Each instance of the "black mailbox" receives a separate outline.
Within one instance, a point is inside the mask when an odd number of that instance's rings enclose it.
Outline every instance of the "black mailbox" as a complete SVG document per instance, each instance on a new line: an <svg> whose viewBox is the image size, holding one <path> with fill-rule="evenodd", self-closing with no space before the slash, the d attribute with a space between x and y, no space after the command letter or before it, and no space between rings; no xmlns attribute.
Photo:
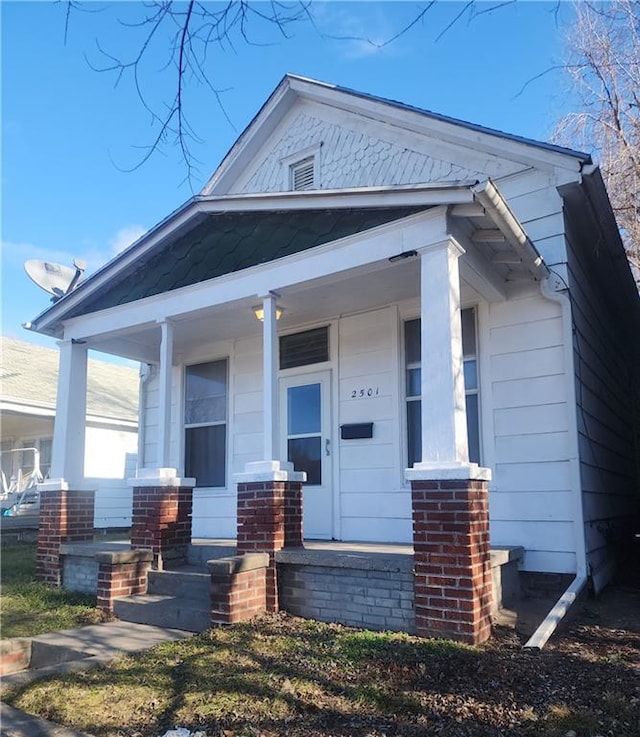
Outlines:
<svg viewBox="0 0 640 737"><path fill-rule="evenodd" d="M345 424L341 425L341 439L345 440L352 439L356 439L373 438L373 422L368 423L359 423Z"/></svg>

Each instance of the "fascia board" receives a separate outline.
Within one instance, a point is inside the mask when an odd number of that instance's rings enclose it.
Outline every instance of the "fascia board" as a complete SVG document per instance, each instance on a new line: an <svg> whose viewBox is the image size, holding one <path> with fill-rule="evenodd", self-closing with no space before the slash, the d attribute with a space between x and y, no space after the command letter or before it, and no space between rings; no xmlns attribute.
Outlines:
<svg viewBox="0 0 640 737"><path fill-rule="evenodd" d="M120 429L138 431L138 420L129 418L119 417L111 417L95 414L87 414L86 425L91 427L95 427L99 426L108 429Z"/></svg>
<svg viewBox="0 0 640 737"><path fill-rule="evenodd" d="M390 223L276 260L141 300L68 320L65 324L65 338L88 339L129 329L133 326L180 318L207 308L244 299L255 299L256 295L265 294L274 289L285 289L312 278L319 278L386 259L403 251L415 249L447 239L447 206L440 206Z"/></svg>
<svg viewBox="0 0 640 737"><path fill-rule="evenodd" d="M66 313L106 285L143 255L160 244L201 214L212 214L217 212L313 209L315 207L367 207L388 206L457 204L474 201L469 187L476 182L460 184L442 184L427 186L364 188L349 190L322 190L302 192L270 193L254 195L231 195L211 198L195 197L182 208L163 221L142 238L95 273L77 289L34 319L30 327L33 331L48 333L47 328L63 320Z"/></svg>
<svg viewBox="0 0 640 737"><path fill-rule="evenodd" d="M422 111L360 93L301 78L291 78L291 89L304 98L345 110L424 135L439 137L455 145L476 149L480 147L488 153L505 158L509 158L536 167L543 165L579 171L582 165L591 161L590 155L568 150L566 153L549 149L542 143L513 136L469 123L449 119L427 111Z"/></svg>
<svg viewBox="0 0 640 737"><path fill-rule="evenodd" d="M39 404L29 401L20 401L20 399L15 398L3 399L0 400L0 412L13 412L19 414L32 416L51 417L55 416L55 405L51 404Z"/></svg>

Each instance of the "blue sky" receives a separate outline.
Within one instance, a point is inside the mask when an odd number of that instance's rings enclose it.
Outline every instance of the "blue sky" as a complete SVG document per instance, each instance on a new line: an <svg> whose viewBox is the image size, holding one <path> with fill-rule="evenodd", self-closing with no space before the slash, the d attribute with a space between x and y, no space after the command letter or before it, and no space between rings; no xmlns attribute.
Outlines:
<svg viewBox="0 0 640 737"><path fill-rule="evenodd" d="M138 30L124 24L140 17L140 3L89 3L71 14L66 44L64 2L0 2L2 47L2 333L51 346L53 341L20 328L48 306L48 295L32 284L22 268L26 258L39 258L70 265L73 257L87 260L89 274L187 199L204 184L234 141L287 71L345 86L534 139L546 140L571 99L560 71L550 71L562 59L562 31L571 11L569 3L517 2L492 11L495 3L477 3L474 17L467 13L441 35L465 5L457 2L437 2L417 25L383 49L357 39L364 36L377 41L389 39L425 6L423 2L319 2L312 5L315 21L288 28L288 40L258 22L251 26L256 43L249 45L235 35L232 43L210 49L207 71L223 102L225 113L206 86L187 85L186 113L200 140L192 149L200 164L191 184L185 180L185 167L176 148L167 147L130 172L156 135L151 119L140 103L131 79L125 76L116 87L114 74L91 69L106 63L97 46L121 58L134 53ZM167 44L157 43L140 75L145 94L154 106L173 96L176 78L161 53Z"/></svg>

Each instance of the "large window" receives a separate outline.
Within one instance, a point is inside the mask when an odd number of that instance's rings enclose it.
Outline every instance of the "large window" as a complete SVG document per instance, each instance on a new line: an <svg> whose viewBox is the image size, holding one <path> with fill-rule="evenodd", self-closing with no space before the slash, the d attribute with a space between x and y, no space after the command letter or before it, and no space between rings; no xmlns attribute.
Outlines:
<svg viewBox="0 0 640 737"><path fill-rule="evenodd" d="M405 362L405 383L407 430L407 458L409 468L421 460L421 352L420 319L405 321L404 328ZM479 396L479 388L477 364L477 337L475 308L461 310L463 361L469 454L469 461L480 464Z"/></svg>
<svg viewBox="0 0 640 737"><path fill-rule="evenodd" d="M185 378L185 404L184 408L185 438L185 473L187 477L195 477L197 487L224 487L226 483L227 364L226 359L187 367Z"/></svg>

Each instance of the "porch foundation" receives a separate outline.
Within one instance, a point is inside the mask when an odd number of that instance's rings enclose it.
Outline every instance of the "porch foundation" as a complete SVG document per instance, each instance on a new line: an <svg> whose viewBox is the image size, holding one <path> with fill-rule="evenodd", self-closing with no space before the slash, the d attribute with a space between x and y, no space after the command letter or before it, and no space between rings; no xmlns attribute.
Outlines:
<svg viewBox="0 0 640 737"><path fill-rule="evenodd" d="M47 488L47 484L39 487L40 507L40 518L38 532L36 560L36 579L52 586L60 586L62 582L61 557L61 547L63 543L89 541L93 539L95 494L94 490L70 490L63 481L57 488Z"/></svg>
<svg viewBox="0 0 640 737"><path fill-rule="evenodd" d="M150 549L153 554L153 567L161 571L166 567L187 564L188 549L191 542L193 493L192 486L133 486L131 545L132 549Z"/></svg>
<svg viewBox="0 0 640 737"><path fill-rule="evenodd" d="M275 554L284 548L302 547L302 494L301 483L297 481L268 480L257 482L239 482L237 496L237 551L240 556L249 553L267 553L269 557L266 573L266 611L271 612L279 611L277 576Z"/></svg>
<svg viewBox="0 0 640 737"><path fill-rule="evenodd" d="M490 562L488 499L488 484L486 480L471 479L425 480L411 480L412 496L414 551L414 587L416 632L419 636L449 638L479 645L491 636L491 623L492 584Z"/></svg>

